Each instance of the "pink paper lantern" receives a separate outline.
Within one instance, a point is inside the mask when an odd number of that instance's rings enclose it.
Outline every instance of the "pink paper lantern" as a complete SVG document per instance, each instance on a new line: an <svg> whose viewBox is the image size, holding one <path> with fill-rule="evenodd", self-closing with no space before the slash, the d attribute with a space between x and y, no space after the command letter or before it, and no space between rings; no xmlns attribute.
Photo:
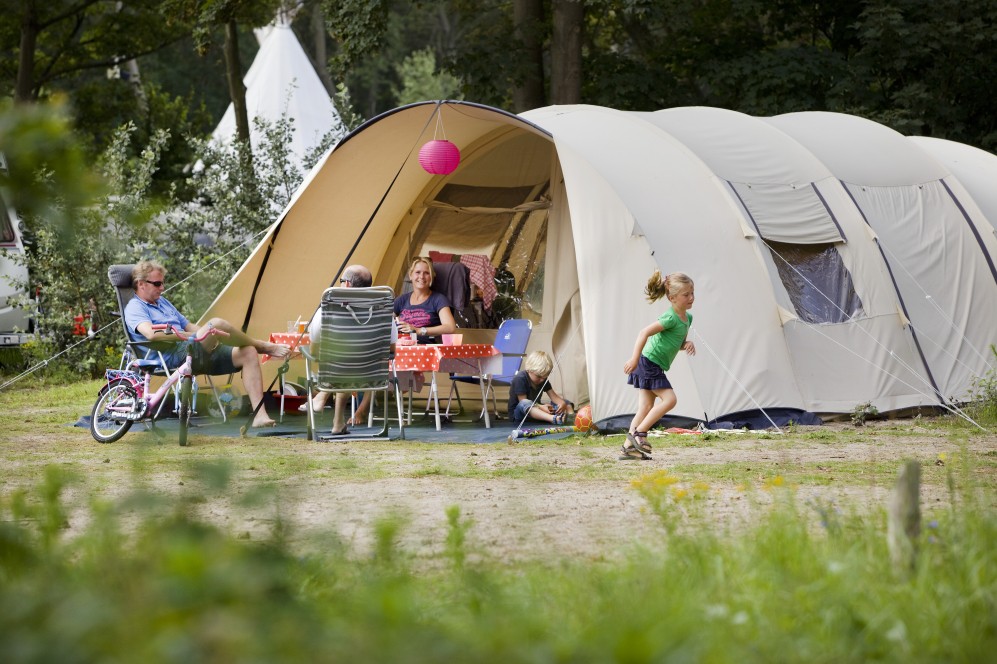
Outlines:
<svg viewBox="0 0 997 664"><path fill-rule="evenodd" d="M460 152L456 145L446 140L433 139L423 145L419 152L419 163L424 170L431 174L445 175L453 172L457 167L460 161Z"/></svg>

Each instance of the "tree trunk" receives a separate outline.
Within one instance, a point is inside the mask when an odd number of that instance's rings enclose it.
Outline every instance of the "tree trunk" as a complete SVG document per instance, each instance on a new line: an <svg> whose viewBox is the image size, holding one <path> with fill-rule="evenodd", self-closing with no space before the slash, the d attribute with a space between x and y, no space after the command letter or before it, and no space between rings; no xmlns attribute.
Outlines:
<svg viewBox="0 0 997 664"><path fill-rule="evenodd" d="M311 22L314 53L314 64L321 80L331 98L337 91L328 70L328 57L326 45L326 34L324 14L321 3L315 2L312 8L312 18Z"/></svg>
<svg viewBox="0 0 997 664"><path fill-rule="evenodd" d="M24 14L22 18L20 46L17 75L14 96L15 103L26 103L34 100L34 67L35 53L39 26L34 2L27 2L24 6Z"/></svg>
<svg viewBox="0 0 997 664"><path fill-rule="evenodd" d="M227 77L230 96L235 113L238 140L249 146L250 131L246 99L246 89L244 83L238 45L238 27L235 20L229 20L225 25L225 40L224 49Z"/></svg>
<svg viewBox="0 0 997 664"><path fill-rule="evenodd" d="M542 37L543 23L543 0L514 0L513 5L514 35L523 45L521 56L518 60L521 64L519 71L522 78L515 82L513 90L514 112L519 113L546 105L544 90L544 74Z"/></svg>
<svg viewBox="0 0 997 664"><path fill-rule="evenodd" d="M580 102L581 76L581 37L584 15L584 8L581 0L553 0L552 5L553 30L551 52L551 103L556 104L576 104Z"/></svg>

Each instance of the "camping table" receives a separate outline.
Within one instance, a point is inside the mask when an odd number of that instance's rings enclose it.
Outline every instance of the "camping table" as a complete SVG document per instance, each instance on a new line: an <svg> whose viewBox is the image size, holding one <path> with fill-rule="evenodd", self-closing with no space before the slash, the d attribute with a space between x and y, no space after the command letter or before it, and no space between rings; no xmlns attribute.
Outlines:
<svg viewBox="0 0 997 664"><path fill-rule="evenodd" d="M301 352L299 346L310 346L310 337L308 333L286 332L274 332L269 334L269 342L273 343L286 345L290 347L291 353L289 359L295 359L301 357ZM279 421L283 422L285 400L284 379L284 372L278 372L280 399L280 408ZM266 362L273 358L267 354L261 354L261 363ZM307 399L309 394L305 394Z"/></svg>
<svg viewBox="0 0 997 664"><path fill-rule="evenodd" d="M484 404L486 401L486 383L490 375L501 371L501 354L492 344L439 345L435 344L413 345L405 345L397 344L393 366L396 372L433 372L430 393L434 403L436 430L441 429L436 376L437 372L477 374ZM486 407L485 412L485 426L490 429L490 421Z"/></svg>

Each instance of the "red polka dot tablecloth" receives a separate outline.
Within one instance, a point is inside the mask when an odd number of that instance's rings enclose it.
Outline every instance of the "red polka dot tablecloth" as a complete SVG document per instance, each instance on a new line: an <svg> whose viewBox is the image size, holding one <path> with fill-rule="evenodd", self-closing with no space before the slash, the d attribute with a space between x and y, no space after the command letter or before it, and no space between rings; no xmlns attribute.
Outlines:
<svg viewBox="0 0 997 664"><path fill-rule="evenodd" d="M469 367L473 368L477 366L477 359L489 357L499 354L498 350L490 344L464 344L462 345L424 345L396 346L396 353L394 363L395 369L399 371L425 371L429 372L444 371L459 371L459 368L448 368L455 364L465 364ZM461 360L470 360L470 362L461 362Z"/></svg>

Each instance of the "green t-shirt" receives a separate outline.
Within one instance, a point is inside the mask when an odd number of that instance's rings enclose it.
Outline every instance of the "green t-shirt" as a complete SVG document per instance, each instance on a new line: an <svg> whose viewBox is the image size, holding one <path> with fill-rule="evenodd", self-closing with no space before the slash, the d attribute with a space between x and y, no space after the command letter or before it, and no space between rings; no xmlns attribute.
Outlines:
<svg viewBox="0 0 997 664"><path fill-rule="evenodd" d="M692 313L686 312L687 321L683 322L673 309L669 308L666 312L659 317L658 322L664 327L663 331L651 336L647 341L641 354L662 368L666 372L685 341L692 322Z"/></svg>

